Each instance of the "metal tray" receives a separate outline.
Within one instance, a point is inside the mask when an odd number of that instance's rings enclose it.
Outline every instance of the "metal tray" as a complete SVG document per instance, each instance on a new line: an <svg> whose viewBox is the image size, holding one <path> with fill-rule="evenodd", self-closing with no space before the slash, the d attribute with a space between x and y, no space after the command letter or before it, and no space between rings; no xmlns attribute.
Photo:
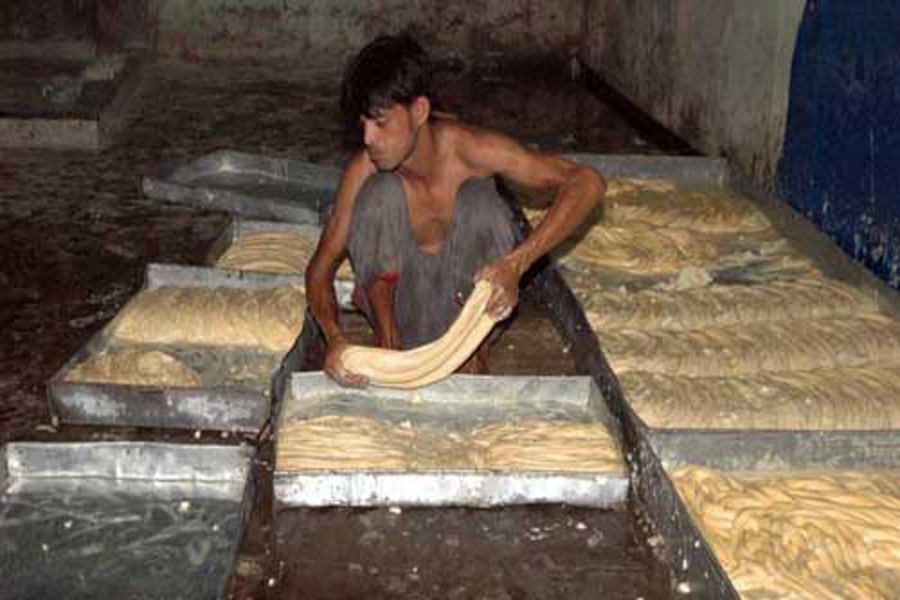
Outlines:
<svg viewBox="0 0 900 600"><path fill-rule="evenodd" d="M625 176L642 178L661 177L688 188L720 188L731 189L753 201L769 218L776 230L828 276L852 286L876 301L879 309L895 318L900 318L900 293L892 289L847 256L818 229L786 204L755 187L735 170L729 170L724 160L689 157L668 157L608 156L584 154L571 156L582 163L595 166L610 176ZM626 403L621 416L628 420L665 456L667 447L673 445L679 448L727 448L729 442L751 433L767 440L771 436L792 440L800 446L817 449L825 455L846 451L847 440L854 440L877 447L894 444L895 434L879 430L841 431L824 431L680 429L650 428ZM709 436L711 447L700 440Z"/></svg>
<svg viewBox="0 0 900 600"><path fill-rule="evenodd" d="M321 233L321 227L316 225L271 221L254 220L237 217L230 220L217 237L208 251L206 262L212 266L224 255L233 243L245 236L263 232L286 232L317 239Z"/></svg>
<svg viewBox="0 0 900 600"><path fill-rule="evenodd" d="M226 211L236 215L252 218L318 225L321 208L329 202L337 189L341 172L337 168L307 162L267 157L228 150L221 150L174 168L157 177L145 176L142 182L143 193L148 197Z"/></svg>
<svg viewBox="0 0 900 600"><path fill-rule="evenodd" d="M397 421L405 420L453 429L463 429L482 423L534 416L604 422L616 441L620 441L616 423L607 412L600 394L589 377L484 377L457 375L419 390L349 389L340 387L320 372L294 374L279 417L279 425L298 418L307 418L328 414L359 414ZM275 496L283 506L463 505L480 507L513 504L558 503L595 507L610 507L624 503L628 490L628 474L597 474L589 473L469 471L373 472L312 471L307 473L275 471Z"/></svg>
<svg viewBox="0 0 900 600"><path fill-rule="evenodd" d="M695 436L662 434L663 444L659 439L642 441L637 451L639 468L633 474L633 489L646 520L663 537L668 562L677 568L679 580L689 582L691 597L735 599L740 598L677 492L668 474L679 466L693 465L704 466L723 471L765 472L778 470L833 469L865 470L900 469L900 432L867 433L864 438L853 432L827 432L718 431Z"/></svg>
<svg viewBox="0 0 900 600"><path fill-rule="evenodd" d="M74 382L65 381L69 371L90 356L110 347L113 321L92 337L85 346L66 362L47 384L51 413L55 422L71 424L85 424L258 432L268 420L272 398L282 389L286 370L294 368L300 357L294 356L297 344L285 356L242 349L219 349L207 347L170 347L138 346L142 349L161 349L175 355L197 370L204 381L204 386L197 388L178 388ZM144 289L164 287L197 287L268 288L303 282L301 277L171 265L149 264L146 271ZM250 364L260 364L271 369L271 377L262 381L246 383L230 383L222 375L228 364Z"/></svg>
<svg viewBox="0 0 900 600"><path fill-rule="evenodd" d="M690 190L724 189L733 191L754 202L772 223L775 230L824 274L854 286L877 301L883 311L900 319L900 291L893 289L850 258L813 224L784 201L778 199L733 168L724 159L687 156L608 155L581 153L565 155L576 162L595 167L608 177L631 177L641 179L664 178ZM754 283L767 280L769 261L761 256L758 262L749 267L736 268L726 265L716 265L710 270L713 280L720 283ZM640 275L602 268L604 281L612 287L623 286L637 288L662 282L672 276ZM743 250L746 242L732 238L725 246L733 252Z"/></svg>
<svg viewBox="0 0 900 600"><path fill-rule="evenodd" d="M776 429L650 428L631 407L627 405L628 418L665 464L705 464L714 458L714 468L733 470L766 470L795 467L793 462L781 462L784 456L796 456L827 468L856 468L858 457L864 456L874 468L892 467L895 457L900 455L900 430L804 430Z"/></svg>
<svg viewBox="0 0 900 600"><path fill-rule="evenodd" d="M56 77L34 75L21 79L4 77L1 86L11 90L20 89L11 97L22 96L29 99L22 101L0 103L0 146L67 149L73 148L99 150L110 145L125 124L129 107L139 90L147 57L133 52L126 56L118 72L102 78L88 77L84 75ZM88 67L94 57L77 60L67 47L64 54Z"/></svg>
<svg viewBox="0 0 900 600"><path fill-rule="evenodd" d="M0 577L0 597L12 600L40 598L78 599L97 598L223 598L254 492L250 472L252 450L246 447L114 442L86 443L14 443L0 448L0 563L4 577Z"/></svg>
<svg viewBox="0 0 900 600"><path fill-rule="evenodd" d="M223 229L212 245L207 255L206 263L214 267L219 259L224 255L232 244L243 236L261 232L291 232L317 239L321 233L321 228L313 225L233 218ZM352 300L354 280L336 279L334 287L337 299L342 309L350 311L357 310ZM298 273L298 276L303 277L304 273Z"/></svg>
<svg viewBox="0 0 900 600"><path fill-rule="evenodd" d="M876 301L880 310L895 318L900 318L900 293L892 289L847 256L818 229L786 204L774 198L745 179L735 170L729 170L724 160L692 157L646 156L612 156L585 154L576 154L569 157L583 164L592 165L611 177L664 178L689 189L720 188L733 190L754 202L769 218L776 230L829 277L846 283ZM630 408L622 392L617 393L624 398L618 415L654 442L658 450L663 451L663 445L676 444L688 447L697 442L699 436L709 435L714 440L730 439L731 434L742 430L688 429L655 429L650 427ZM845 439L866 439L876 446L892 438L892 433L880 431L779 431L755 430L762 435L784 435L796 440L798 444L814 445L826 453L832 445L839 450ZM545 292L546 302L558 312L565 304L569 323L562 328L573 335L576 328L592 329L585 319L575 319L574 315L581 312L576 299L560 300L565 282L557 281ZM607 364L609 385L619 386Z"/></svg>
<svg viewBox="0 0 900 600"><path fill-rule="evenodd" d="M597 168L607 177L621 177L645 179L664 178L677 184L697 189L722 187L726 183L728 175L728 165L724 159L700 157L678 156L616 155L606 155L586 153L573 153L564 155L575 162Z"/></svg>

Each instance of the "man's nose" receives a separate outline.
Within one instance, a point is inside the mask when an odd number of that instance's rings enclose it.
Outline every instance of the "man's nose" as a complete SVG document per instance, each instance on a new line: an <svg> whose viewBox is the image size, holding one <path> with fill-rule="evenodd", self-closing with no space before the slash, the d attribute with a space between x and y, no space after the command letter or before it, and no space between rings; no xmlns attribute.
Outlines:
<svg viewBox="0 0 900 600"><path fill-rule="evenodd" d="M375 144L377 140L377 133L374 124L366 122L363 126L364 140L365 146L369 147Z"/></svg>

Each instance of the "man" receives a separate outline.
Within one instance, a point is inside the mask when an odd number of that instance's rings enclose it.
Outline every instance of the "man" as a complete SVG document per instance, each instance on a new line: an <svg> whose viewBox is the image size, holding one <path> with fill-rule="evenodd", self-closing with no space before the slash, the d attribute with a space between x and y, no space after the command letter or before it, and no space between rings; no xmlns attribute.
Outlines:
<svg viewBox="0 0 900 600"><path fill-rule="evenodd" d="M341 368L339 357L347 343L341 331L332 283L339 263L348 252L357 279L354 300L373 325L378 346L405 350L432 341L443 334L459 313L458 298L467 296L477 280L487 280L495 286L487 309L498 321L508 317L517 303L520 278L534 262L570 235L592 210L606 189L600 173L557 156L528 150L504 134L433 116L430 89L431 80L428 56L409 36L382 36L365 47L350 66L345 78L342 102L347 117L358 121L363 131L364 149L354 155L345 168L332 212L306 273L309 308L324 334L328 348L324 368L329 375L344 385L365 385L364 378ZM518 246L509 211L497 193L490 177L498 174L528 188L559 188L552 207L534 232Z"/></svg>

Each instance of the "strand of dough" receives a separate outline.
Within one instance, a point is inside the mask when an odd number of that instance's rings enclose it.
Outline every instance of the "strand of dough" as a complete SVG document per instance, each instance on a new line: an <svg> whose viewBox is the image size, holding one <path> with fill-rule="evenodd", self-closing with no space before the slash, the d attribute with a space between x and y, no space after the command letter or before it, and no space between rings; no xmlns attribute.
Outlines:
<svg viewBox="0 0 900 600"><path fill-rule="evenodd" d="M313 419L290 421L279 428L276 449L276 466L279 471L328 470L402 470L406 467L407 449L414 434L411 429L398 427L388 422L365 417L330 415Z"/></svg>
<svg viewBox="0 0 900 600"><path fill-rule="evenodd" d="M199 387L202 382L198 373L171 355L158 351L125 350L94 355L76 366L67 374L66 381L116 384L127 385L146 385L172 387Z"/></svg>
<svg viewBox="0 0 900 600"><path fill-rule="evenodd" d="M661 179L610 178L606 180L607 186L604 199L627 197L635 194L646 193L673 194L678 191L676 187L672 182ZM515 195L519 202L527 206L526 211L541 217L546 208L539 208L549 206L555 197L556 189L538 189L521 186L511 181L505 181L507 185Z"/></svg>
<svg viewBox="0 0 900 600"><path fill-rule="evenodd" d="M276 455L276 467L281 471L334 470L364 471L369 470L402 471L480 469L484 466L479 454L480 449L467 442L464 435L431 427L413 426L408 422L398 424L369 417L327 415L308 420L294 420L279 429Z"/></svg>
<svg viewBox="0 0 900 600"><path fill-rule="evenodd" d="M437 381L451 374L472 355L496 323L486 310L493 286L485 281L479 281L463 307L458 317L445 334L433 342L411 350L401 351L359 346L348 346L340 356L341 365L346 371L366 376L371 385L383 387L406 388L421 387Z"/></svg>
<svg viewBox="0 0 900 600"><path fill-rule="evenodd" d="M297 231L262 231L239 236L215 263L217 267L239 270L303 274L318 244L318 236L306 235ZM352 282L354 276L348 260L343 260L336 277Z"/></svg>
<svg viewBox="0 0 900 600"><path fill-rule="evenodd" d="M473 443L483 448L486 468L501 470L625 473L625 464L616 442L602 423L585 423L566 421L550 421L528 420L524 421L496 423L479 427L472 432L471 438Z"/></svg>
<svg viewBox="0 0 900 600"><path fill-rule="evenodd" d="M531 420L490 424L467 432L448 431L435 427L390 422L367 417L331 415L312 419L291 421L279 428L275 467L280 471L332 470L375 470L398 471L449 470L492 470L624 473L625 468L621 453L614 440L602 423L589 423Z"/></svg>
<svg viewBox="0 0 900 600"><path fill-rule="evenodd" d="M680 290L647 289L634 292L613 289L575 290L590 323L597 330L616 328L649 329L692 329L706 326L759 321L842 316L879 311L875 300L838 281L824 278L809 278L793 281L778 281L757 285L712 285L708 287Z"/></svg>
<svg viewBox="0 0 900 600"><path fill-rule="evenodd" d="M896 600L900 585L900 476L895 472L831 471L804 471L745 474L720 472L700 467L688 467L674 471L673 480L678 491L740 595L746 600L785 599L789 600L865 598L871 600Z"/></svg>
<svg viewBox="0 0 900 600"><path fill-rule="evenodd" d="M661 228L639 223L626 226L601 224L593 225L580 239L566 245L553 255L563 264L578 271L598 266L636 273L647 274L676 272L691 266L700 267L712 265L720 253L720 241L714 236L677 228Z"/></svg>
<svg viewBox="0 0 900 600"><path fill-rule="evenodd" d="M716 260L715 269L768 269L773 271L794 269L800 271L807 271L811 273L820 274L820 270L809 257L803 254L788 240L780 236L772 239L761 239L756 236L753 240L752 249L731 252L723 254Z"/></svg>
<svg viewBox="0 0 900 600"><path fill-rule="evenodd" d="M881 366L867 365L858 367L836 367L805 371L788 371L726 377L691 377L672 374L631 371L619 375L619 380L630 405L647 425L654 428L770 429L795 430L900 430L900 365Z"/></svg>
<svg viewBox="0 0 900 600"><path fill-rule="evenodd" d="M809 370L834 366L858 366L868 363L897 364L900 360L900 322L883 316L869 315L852 318L827 318L798 321L778 321L743 323L690 330L616 330L599 333L601 345L613 368L618 373L633 371L667 372L691 376L715 376L738 375L761 371Z"/></svg>
<svg viewBox="0 0 900 600"><path fill-rule="evenodd" d="M628 195L618 199L606 197L604 205L593 214L590 220L626 227L635 224L644 224L659 227L670 227L694 230L699 232L720 234L731 233L758 233L771 231L771 223L761 211L746 199L722 192L683 192L676 194L663 194L659 193ZM530 207L523 208L527 220L534 226L538 225L546 213L546 209Z"/></svg>
<svg viewBox="0 0 900 600"><path fill-rule="evenodd" d="M745 198L720 190L711 191L680 191L676 193L645 192L612 199L609 204L604 217L613 223L641 222L663 227L687 228L712 233L747 233L764 231L771 228L771 223L762 211Z"/></svg>
<svg viewBox="0 0 900 600"><path fill-rule="evenodd" d="M142 291L128 304L113 324L112 333L116 340L133 343L162 344L184 344L258 347L270 351L282 352L291 348L300 332L305 311L305 296L300 286L290 285L276 288L260 289L217 288L183 288L165 287Z"/></svg>

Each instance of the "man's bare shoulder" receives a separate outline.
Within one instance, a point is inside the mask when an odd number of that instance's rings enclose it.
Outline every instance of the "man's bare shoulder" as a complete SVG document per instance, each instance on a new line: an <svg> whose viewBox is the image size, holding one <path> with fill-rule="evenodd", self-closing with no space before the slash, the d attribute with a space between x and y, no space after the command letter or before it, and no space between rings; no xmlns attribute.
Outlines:
<svg viewBox="0 0 900 600"><path fill-rule="evenodd" d="M377 170L365 151L356 151L345 163L333 206L332 218L328 218L330 224L346 224L357 194L369 176Z"/></svg>
<svg viewBox="0 0 900 600"><path fill-rule="evenodd" d="M489 176L505 171L511 163L518 162L528 154L527 150L511 137L497 130L456 121L440 123L442 146L451 151L453 156L463 165L466 171L476 176Z"/></svg>
<svg viewBox="0 0 900 600"><path fill-rule="evenodd" d="M455 119L438 119L433 126L435 131L448 142L455 144L453 145L480 143L506 137L502 134L489 128L483 127L468 123Z"/></svg>
<svg viewBox="0 0 900 600"><path fill-rule="evenodd" d="M446 149L451 150L453 154L466 165L480 170L494 163L492 158L513 148L520 148L517 142L510 137L496 130L459 121L442 120L437 128L442 139L440 144Z"/></svg>

